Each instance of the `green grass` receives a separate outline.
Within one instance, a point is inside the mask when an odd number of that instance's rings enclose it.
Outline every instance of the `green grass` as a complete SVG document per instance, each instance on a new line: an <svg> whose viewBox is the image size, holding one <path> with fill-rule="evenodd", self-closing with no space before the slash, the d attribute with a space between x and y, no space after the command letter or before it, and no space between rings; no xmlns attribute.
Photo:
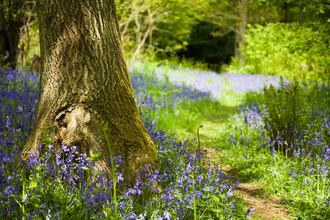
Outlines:
<svg viewBox="0 0 330 220"><path fill-rule="evenodd" d="M192 139L196 138L196 132L198 126L203 125L200 133L202 142L202 146L208 146L208 143L218 137L220 132L226 128L226 123L230 116L234 114L236 110L236 107L223 106L218 102L211 101L207 100L199 100L196 104L191 101L181 103L175 108L168 108L157 111L152 113L152 118L157 118L156 129L161 129L165 131L172 130L174 131L179 140L186 138L188 139ZM161 117L157 117L158 114Z"/></svg>

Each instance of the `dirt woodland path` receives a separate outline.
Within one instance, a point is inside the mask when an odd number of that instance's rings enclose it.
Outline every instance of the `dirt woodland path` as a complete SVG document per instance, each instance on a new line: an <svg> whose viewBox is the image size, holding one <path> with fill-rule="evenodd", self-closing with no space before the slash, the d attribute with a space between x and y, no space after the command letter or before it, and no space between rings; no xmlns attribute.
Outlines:
<svg viewBox="0 0 330 220"><path fill-rule="evenodd" d="M289 220L293 219L288 210L281 203L280 198L268 195L267 191L264 191L262 185L249 182L242 181L238 184L238 188L233 192L240 195L242 199L246 200L246 206L245 210L251 207L255 207L255 210L251 212L252 219L285 219ZM200 137L201 149L203 152L207 152L208 157L212 160L211 165L214 166L214 163L217 163L219 167L230 175L230 179L234 182L238 179L233 171L233 168L225 164L225 162L220 158L219 153L221 150L221 146L214 141L216 134L219 134L219 131L224 130L229 118L229 117L233 115L231 111L224 111L218 115L210 115L206 117L208 121L204 121L203 127L200 131ZM196 134L193 135L196 137Z"/></svg>
<svg viewBox="0 0 330 220"><path fill-rule="evenodd" d="M253 206L256 210L252 211L250 216L254 219L288 219L286 220L292 219L289 212L281 203L280 199L276 197L272 196L268 196L267 193L263 190L262 185L243 181L241 181L238 185L237 189L233 192L239 195L247 202L245 210ZM211 160L217 160L223 165L225 164L221 163L221 158L215 156L221 152L217 149L208 147L208 148L204 147L200 150L207 153ZM230 179L234 182L238 179L232 171L232 167L227 166L218 167L230 175Z"/></svg>

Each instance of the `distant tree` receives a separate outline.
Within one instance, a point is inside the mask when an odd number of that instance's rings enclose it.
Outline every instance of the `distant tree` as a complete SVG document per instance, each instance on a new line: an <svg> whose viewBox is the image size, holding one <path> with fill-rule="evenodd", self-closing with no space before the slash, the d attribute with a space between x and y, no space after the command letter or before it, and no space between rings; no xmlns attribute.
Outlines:
<svg viewBox="0 0 330 220"><path fill-rule="evenodd" d="M153 52L172 53L186 46L193 27L199 20L203 18L202 10L206 8L211 0L177 0L173 1L169 0L115 0L118 9L117 13L123 46L126 52L134 59L139 58L142 53Z"/></svg>
<svg viewBox="0 0 330 220"><path fill-rule="evenodd" d="M96 161L95 159L96 169L109 171L106 166L109 160L109 152L106 139L99 125L103 121L108 124L109 128L106 132L110 142L112 155L121 155L124 162L120 168L125 179L133 180L138 171L142 170L146 164L150 164L149 171L157 169L159 162L156 149L148 134L137 109L122 47L114 0L37 0L37 11L40 28L41 70L40 79L40 86L36 116L32 131L22 152L22 159L29 158L28 152L36 151L43 135L39 127L48 126L56 126L55 130L48 131L47 135L53 143L54 149L59 150L63 144L69 147L76 146L78 152L90 155L90 151L103 153Z"/></svg>
<svg viewBox="0 0 330 220"><path fill-rule="evenodd" d="M27 52L30 48L29 41L29 29L31 25L35 20L36 16L35 11L35 0L30 1L24 0L1 0L0 3L0 62L2 66L9 65L15 68L19 60L24 65L27 57ZM25 34L27 39L25 41Z"/></svg>
<svg viewBox="0 0 330 220"><path fill-rule="evenodd" d="M235 0L233 1L221 0L213 3L209 9L205 12L205 16L204 21L209 22L221 27L221 30L216 33L219 36L223 36L232 32L235 32L234 56L238 58L240 63L244 64L244 58L240 50L240 45L245 43L244 38L245 31L247 26L248 12L248 0Z"/></svg>
<svg viewBox="0 0 330 220"><path fill-rule="evenodd" d="M248 0L218 0L211 3L209 8L204 12L206 17L202 20L216 25L219 27L217 31L213 32L213 36L219 36L221 37L230 33L235 33L234 56L238 58L240 65L245 63L244 57L242 51L242 47L245 43L244 35L246 32L247 24L262 23L266 21L271 22L275 22L279 20L279 12L277 8L273 6L270 11L265 7L254 7L250 5Z"/></svg>

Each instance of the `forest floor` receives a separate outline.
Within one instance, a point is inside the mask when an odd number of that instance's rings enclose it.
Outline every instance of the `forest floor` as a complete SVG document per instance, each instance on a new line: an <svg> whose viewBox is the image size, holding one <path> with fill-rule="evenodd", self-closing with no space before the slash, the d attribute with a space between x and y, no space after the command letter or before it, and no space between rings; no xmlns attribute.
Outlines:
<svg viewBox="0 0 330 220"><path fill-rule="evenodd" d="M199 124L204 126L200 130L200 139L201 149L203 152L207 152L207 156L210 157L211 165L214 166L215 164L230 175L230 179L234 182L238 179L237 175L239 171L234 167L230 167L226 162L225 158L221 158L220 153L224 146L219 140L219 134L223 133L224 129L227 127L228 119L235 114L237 107L222 106L222 107L217 114L210 114L205 116L204 121ZM280 198L275 195L271 195L265 190L262 183L255 183L250 180L246 180L242 179L238 185L237 189L233 192L244 200L246 205L245 210L246 210L252 206L255 210L251 212L250 219L293 219L288 209L281 204ZM196 131L191 131L188 133L180 134L179 139L180 140L187 136L191 139L196 138Z"/></svg>

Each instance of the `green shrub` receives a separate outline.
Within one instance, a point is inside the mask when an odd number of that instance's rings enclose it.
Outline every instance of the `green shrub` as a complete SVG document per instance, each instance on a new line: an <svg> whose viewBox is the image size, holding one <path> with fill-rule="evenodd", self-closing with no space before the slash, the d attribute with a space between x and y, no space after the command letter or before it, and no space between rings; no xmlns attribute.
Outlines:
<svg viewBox="0 0 330 220"><path fill-rule="evenodd" d="M320 26L316 25L312 25L309 27L303 27L298 23L270 23L265 26L257 24L255 26L249 25L245 37L246 43L243 47L243 51L245 59L245 66L239 66L234 57L228 68L228 71L234 71L273 75L276 74L289 78L300 79L314 79L318 80L327 77L327 67L330 62L330 56L325 53L326 48L326 41L329 37L327 33L321 31Z"/></svg>

